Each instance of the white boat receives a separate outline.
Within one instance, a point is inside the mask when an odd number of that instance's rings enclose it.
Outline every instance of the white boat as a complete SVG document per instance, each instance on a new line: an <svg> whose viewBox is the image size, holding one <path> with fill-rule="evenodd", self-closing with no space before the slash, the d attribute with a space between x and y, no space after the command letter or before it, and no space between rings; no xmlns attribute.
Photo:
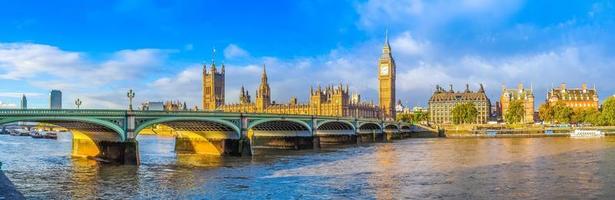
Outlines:
<svg viewBox="0 0 615 200"><path fill-rule="evenodd" d="M605 136L604 132L603 132L599 130L586 130L576 129L574 132L570 133L570 136L573 137L603 137Z"/></svg>

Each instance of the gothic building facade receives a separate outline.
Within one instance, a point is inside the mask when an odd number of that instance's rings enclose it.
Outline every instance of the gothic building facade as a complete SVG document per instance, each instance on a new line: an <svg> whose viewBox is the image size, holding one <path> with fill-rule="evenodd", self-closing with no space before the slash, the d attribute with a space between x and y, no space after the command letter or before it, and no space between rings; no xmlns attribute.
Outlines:
<svg viewBox="0 0 615 200"><path fill-rule="evenodd" d="M206 64L203 68L203 110L210 111L283 114L294 114L328 116L350 117L363 118L379 118L394 119L395 115L395 63L393 59L390 46L387 38L384 45L381 56L378 63L379 101L381 106L376 105L371 102L362 102L359 94L350 94L348 85L344 86L340 84L337 86L332 85L324 87L319 86L315 88L311 87L309 93L309 103L299 103L296 97L292 97L288 103L281 104L272 101L271 96L271 91L265 66L263 66L260 84L257 89L254 100L253 101L248 91L242 86L239 96L239 103L233 104L225 104L224 89L225 76L224 65L222 65L221 71L218 72L214 63L208 71Z"/></svg>
<svg viewBox="0 0 615 200"><path fill-rule="evenodd" d="M429 100L429 110L430 122L437 124L452 124L453 120L452 111L455 106L462 103L473 103L478 113L475 123L478 124L483 124L488 122L491 114L491 104L489 99L486 94L482 84L480 84L480 89L476 92L471 91L468 85L466 85L466 90L463 92L454 91L452 84L448 91L437 85L436 89Z"/></svg>
<svg viewBox="0 0 615 200"><path fill-rule="evenodd" d="M395 61L392 56L392 54L387 35L384 46L382 50L382 53L379 59L378 66L379 93L379 104L383 112L383 117L386 119L390 119L395 120L396 116L395 104L396 98L395 90L396 74L396 66Z"/></svg>
<svg viewBox="0 0 615 200"><path fill-rule="evenodd" d="M523 84L519 84L517 88L509 88L503 87L498 108L503 120L506 120L506 112L507 114L509 109L511 101L520 101L523 105L524 110L525 112L521 122L524 123L534 123L534 97L533 88L528 89L523 87Z"/></svg>

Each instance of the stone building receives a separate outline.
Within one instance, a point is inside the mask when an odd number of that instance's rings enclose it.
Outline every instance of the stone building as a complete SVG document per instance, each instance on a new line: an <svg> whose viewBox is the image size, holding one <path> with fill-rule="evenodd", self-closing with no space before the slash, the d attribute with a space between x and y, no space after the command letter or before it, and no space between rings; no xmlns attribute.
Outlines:
<svg viewBox="0 0 615 200"><path fill-rule="evenodd" d="M519 84L517 88L507 88L503 86L501 95L500 100L499 112L501 115L503 120L506 120L506 113L508 113L508 110L512 101L521 101L523 105L525 112L521 122L524 123L534 123L535 119L534 118L534 99L533 88L528 89L523 87L523 84Z"/></svg>
<svg viewBox="0 0 615 200"><path fill-rule="evenodd" d="M253 101L248 91L242 86L239 96L239 103L233 104L225 104L224 90L225 74L223 64L221 71L217 71L213 61L210 70L207 70L206 64L203 68L203 110L210 111L235 112L258 113L287 114L294 114L349 117L364 118L389 118L393 119L395 115L395 80L396 70L389 43L388 38L386 38L381 57L378 61L379 97L380 107L371 102L362 102L359 94L350 94L349 86L340 84L337 86L332 85L324 87L318 86L317 88L311 87L309 93L310 95L308 103L299 103L296 97L292 97L288 103L280 104L271 100L271 91L265 66L263 66L260 84L256 91L255 98Z"/></svg>
<svg viewBox="0 0 615 200"><path fill-rule="evenodd" d="M261 82L257 90L255 99L253 102L247 91L243 87L239 95L241 101L237 104L227 104L218 107L218 110L226 112L266 113L279 114L297 114L310 115L354 117L363 118L378 118L380 115L379 107L371 103L362 102L358 99L352 101L349 94L349 87L341 85L335 86L331 85L323 88L319 86L315 89L311 87L310 92L310 100L308 104L303 104L299 103L296 97L291 97L288 103L281 104L271 101L271 92L266 73L264 66L261 78Z"/></svg>
<svg viewBox="0 0 615 200"><path fill-rule="evenodd" d="M438 85L435 90L429 101L429 108L430 122L437 124L452 124L453 120L452 111L455 106L462 103L473 103L478 112L478 114L475 123L480 124L487 123L490 118L491 112L491 104L489 99L485 93L484 87L481 83L478 91L474 92L469 89L469 85L466 85L466 90L462 92L454 91L451 84L449 90L444 89Z"/></svg>
<svg viewBox="0 0 615 200"><path fill-rule="evenodd" d="M378 63L378 69L379 91L379 105L383 112L383 118L387 119L391 119L395 120L396 116L395 104L396 96L396 83L396 66L395 61L392 56L392 51L388 39L388 33L381 53Z"/></svg>
<svg viewBox="0 0 615 200"><path fill-rule="evenodd" d="M550 105L554 105L558 102L563 102L565 105L574 109L583 109L587 108L592 109L599 109L599 100L598 93L594 85L593 89L588 89L586 83L582 84L581 88L567 88L565 83L562 83L559 88L553 88L548 92L547 97L547 101Z"/></svg>

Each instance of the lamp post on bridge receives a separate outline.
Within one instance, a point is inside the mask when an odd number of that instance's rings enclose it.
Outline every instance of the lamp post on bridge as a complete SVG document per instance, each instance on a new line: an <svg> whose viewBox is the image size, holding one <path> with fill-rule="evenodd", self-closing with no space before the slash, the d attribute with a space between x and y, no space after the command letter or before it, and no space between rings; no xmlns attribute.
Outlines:
<svg viewBox="0 0 615 200"><path fill-rule="evenodd" d="M127 94L128 99L129 97L129 110L131 111L133 110L132 101L135 96L135 94L133 90L131 89L130 88Z"/></svg>
<svg viewBox="0 0 615 200"><path fill-rule="evenodd" d="M74 102L77 107L77 109L80 109L81 104L82 106L82 101L78 98L74 101L76 102Z"/></svg>

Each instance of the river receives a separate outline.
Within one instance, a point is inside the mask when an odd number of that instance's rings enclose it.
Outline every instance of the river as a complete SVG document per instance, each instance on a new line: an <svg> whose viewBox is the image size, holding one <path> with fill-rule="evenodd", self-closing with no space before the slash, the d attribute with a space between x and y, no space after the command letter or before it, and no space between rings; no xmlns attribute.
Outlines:
<svg viewBox="0 0 615 200"><path fill-rule="evenodd" d="M0 135L0 157L5 173L28 199L400 199L580 199L615 199L615 143L615 137L591 139L574 139L562 137L545 138L429 139L408 139L385 143L378 143L332 149L281 152L251 157L219 157L188 155L176 155L173 151L174 139L154 136L139 136L141 166L126 166L100 165L95 162L70 158L71 135L60 135L58 140L34 139L27 137Z"/></svg>

